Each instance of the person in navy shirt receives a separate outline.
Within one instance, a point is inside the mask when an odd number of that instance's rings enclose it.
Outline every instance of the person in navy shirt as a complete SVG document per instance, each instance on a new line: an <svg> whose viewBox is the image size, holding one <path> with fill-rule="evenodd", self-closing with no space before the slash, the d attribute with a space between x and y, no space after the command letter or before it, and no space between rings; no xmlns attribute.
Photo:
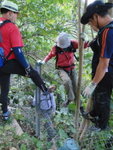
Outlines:
<svg viewBox="0 0 113 150"><path fill-rule="evenodd" d="M92 97L93 103L93 107L91 111L87 115L91 117L96 117L97 119L94 123L95 125L91 128L94 132L95 129L97 131L104 130L108 127L108 123L110 114L110 102L113 85L113 28L109 26L113 26L113 21L111 17L108 12L109 9L113 7L113 4L109 3L105 3L101 1L94 1L94 2L88 5L85 12L81 18L81 23L85 25L85 24L89 24L92 28L93 29L98 32L97 36L90 44L90 46L94 52L92 60L92 79L91 83L87 86L83 92L83 95L88 98Z"/></svg>

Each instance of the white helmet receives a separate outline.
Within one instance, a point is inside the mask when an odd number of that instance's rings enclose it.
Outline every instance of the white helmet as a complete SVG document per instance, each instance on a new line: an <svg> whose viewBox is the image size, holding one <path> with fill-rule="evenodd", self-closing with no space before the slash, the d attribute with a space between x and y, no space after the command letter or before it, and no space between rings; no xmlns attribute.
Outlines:
<svg viewBox="0 0 113 150"><path fill-rule="evenodd" d="M70 38L69 40L69 35L67 33L63 32L61 32L57 38L56 41L56 45L61 48L66 48L70 46L71 42Z"/></svg>
<svg viewBox="0 0 113 150"><path fill-rule="evenodd" d="M0 8L4 8L14 12L19 12L17 4L14 3L10 1L5 0L5 2L4 0L1 4L1 7Z"/></svg>

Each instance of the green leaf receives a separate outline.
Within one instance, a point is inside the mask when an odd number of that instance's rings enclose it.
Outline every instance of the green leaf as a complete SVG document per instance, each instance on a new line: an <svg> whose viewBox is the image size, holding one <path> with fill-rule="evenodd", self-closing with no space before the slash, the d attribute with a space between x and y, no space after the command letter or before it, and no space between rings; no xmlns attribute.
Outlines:
<svg viewBox="0 0 113 150"><path fill-rule="evenodd" d="M76 106L75 103L72 103L68 105L69 110L74 111L75 111Z"/></svg>
<svg viewBox="0 0 113 150"><path fill-rule="evenodd" d="M59 0L60 4L63 4L63 0Z"/></svg>
<svg viewBox="0 0 113 150"><path fill-rule="evenodd" d="M25 144L22 144L20 148L20 150L27 150L27 148Z"/></svg>
<svg viewBox="0 0 113 150"><path fill-rule="evenodd" d="M26 0L27 3L29 3L33 0Z"/></svg>

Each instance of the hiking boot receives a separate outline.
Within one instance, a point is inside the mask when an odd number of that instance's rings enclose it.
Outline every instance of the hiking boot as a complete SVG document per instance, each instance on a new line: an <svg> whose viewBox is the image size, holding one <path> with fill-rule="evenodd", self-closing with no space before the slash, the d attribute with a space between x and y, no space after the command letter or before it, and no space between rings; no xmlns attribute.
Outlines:
<svg viewBox="0 0 113 150"><path fill-rule="evenodd" d="M65 100L67 101L63 102L62 106L65 107L66 107L73 101L71 100Z"/></svg>
<svg viewBox="0 0 113 150"><path fill-rule="evenodd" d="M95 126L91 126L90 128L89 126L89 131L96 132L97 132L101 131L101 128Z"/></svg>
<svg viewBox="0 0 113 150"><path fill-rule="evenodd" d="M3 120L7 121L10 117L11 113L12 112L8 111L7 112L2 114Z"/></svg>

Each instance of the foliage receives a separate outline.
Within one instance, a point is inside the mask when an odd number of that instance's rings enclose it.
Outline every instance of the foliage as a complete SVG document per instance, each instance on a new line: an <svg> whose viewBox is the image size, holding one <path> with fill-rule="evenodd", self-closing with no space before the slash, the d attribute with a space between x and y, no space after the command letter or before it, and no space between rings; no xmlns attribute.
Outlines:
<svg viewBox="0 0 113 150"><path fill-rule="evenodd" d="M44 56L44 52L46 55L47 50L49 50L51 46L54 42L56 38L56 37L61 31L65 31L69 30L67 25L65 24L67 23L72 19L71 14L72 16L72 7L74 2L71 2L70 4L69 0L53 0L55 1L50 0L46 1L47 0L35 0L31 1L29 0L27 1L23 0L23 2L19 0L18 3L20 7L20 13L18 22L17 22L20 28L24 39L25 47L24 49L27 55L34 59L38 59L37 58L41 59L40 57Z"/></svg>
<svg viewBox="0 0 113 150"><path fill-rule="evenodd" d="M31 64L35 65L36 59L43 59L50 50L53 45L55 44L55 40L58 34L62 31L66 31L72 34L72 38L77 38L78 30L77 31L78 19L77 8L78 6L77 1L63 0L12 0L12 1L18 3L20 10L19 18L17 23L21 30L25 45L23 49L27 58ZM0 135L2 135L0 139L0 150L9 150L12 146L20 150L46 150L51 149L52 143L47 141L47 134L42 128L42 136L40 140L35 136L35 129L34 125L35 123L34 118L35 110L29 106L33 98L34 94L35 87L31 80L26 78L16 76L12 76L11 89L9 94L10 102L10 106L11 106L17 109L13 112L14 114L9 122L5 123L0 120L1 125L0 126ZM57 141L57 145L59 148L67 137L73 137L76 132L74 125L74 111L77 107L73 104L69 105L68 109L62 109L61 104L66 98L64 88L60 80L56 74L55 69L53 64L55 64L55 60L51 60L48 64L42 67L42 74L45 81L47 85L55 84L57 88L55 94L57 105L57 111L53 120L54 125L57 131L58 138ZM83 76L82 91L86 85L87 85L91 78L91 61L92 53L90 49L86 49L88 50L84 50L84 57L85 55L83 66ZM89 139L92 138L94 141L91 140L90 146L95 146L97 150L101 150L103 147L103 141L100 140L103 135L99 133L98 135L90 137L86 137L83 142L85 146L84 150L88 150L87 147L89 144ZM15 131L11 128L10 124L13 118L14 117L18 121L25 133L21 136L16 136ZM91 40L91 32L89 26L85 32L85 40ZM86 105L86 101L82 96L81 98L84 108ZM110 126L113 127L113 119L111 116L110 122ZM104 132L104 137L108 137L108 133ZM76 65L76 69L78 72L78 61ZM110 136L113 133L109 133ZM110 106L113 107L113 104ZM96 140L96 144L94 143ZM24 107L26 110L25 112ZM97 140L94 139L97 138ZM79 144L82 145L82 143Z"/></svg>
<svg viewBox="0 0 113 150"><path fill-rule="evenodd" d="M81 146L82 150L96 150L96 149L100 150L104 150L104 149L108 150L113 148L113 144L111 141L110 145L111 143L111 147L107 146L105 146L108 142L109 140L112 136L112 129L111 131L107 130L109 131L97 132L87 133L86 137L84 138L81 144Z"/></svg>

